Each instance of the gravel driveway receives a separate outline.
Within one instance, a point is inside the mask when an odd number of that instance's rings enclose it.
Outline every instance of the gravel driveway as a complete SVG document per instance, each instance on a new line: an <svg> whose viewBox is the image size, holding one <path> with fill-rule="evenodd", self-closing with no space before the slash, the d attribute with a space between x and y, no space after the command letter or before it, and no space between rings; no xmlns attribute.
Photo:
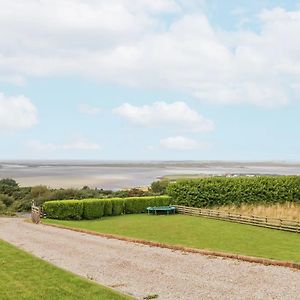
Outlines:
<svg viewBox="0 0 300 300"><path fill-rule="evenodd" d="M42 225L36 225L24 222L24 220L15 218L0 218L0 238L17 246L55 265L85 277L91 278L95 281L141 299L151 294L157 294L159 299L274 299L300 299L300 272L295 270L282 267L260 265L229 259L211 257L159 248L123 241L105 238Z"/></svg>

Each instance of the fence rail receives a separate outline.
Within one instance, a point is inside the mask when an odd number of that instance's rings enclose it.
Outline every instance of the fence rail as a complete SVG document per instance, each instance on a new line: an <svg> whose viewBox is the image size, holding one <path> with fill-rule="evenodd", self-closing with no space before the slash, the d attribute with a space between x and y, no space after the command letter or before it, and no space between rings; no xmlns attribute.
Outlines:
<svg viewBox="0 0 300 300"><path fill-rule="evenodd" d="M279 219L266 217L254 216L255 215L248 216L235 213L216 210L212 210L208 209L198 208L183 206L176 205L176 211L180 214L190 215L195 216L201 216L216 219L224 220L238 223L254 225L256 226L269 228L287 231L293 232L300 233L300 222L291 220Z"/></svg>

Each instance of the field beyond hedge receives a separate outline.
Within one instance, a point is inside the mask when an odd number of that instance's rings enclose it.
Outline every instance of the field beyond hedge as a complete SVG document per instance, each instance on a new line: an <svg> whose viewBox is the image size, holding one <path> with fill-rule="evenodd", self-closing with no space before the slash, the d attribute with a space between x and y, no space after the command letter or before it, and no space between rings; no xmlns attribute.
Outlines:
<svg viewBox="0 0 300 300"><path fill-rule="evenodd" d="M78 276L58 268L31 255L7 243L0 240L0 299L10 300L35 299L53 300L56 299L69 300L84 299L97 300L104 299L111 300L132 299L131 297L119 294L119 293L84 279Z"/></svg>
<svg viewBox="0 0 300 300"><path fill-rule="evenodd" d="M106 233L163 243L174 245L178 245L195 248L213 250L274 259L300 262L300 234L278 231L270 229L260 228L254 226L238 224L217 220L181 215L172 215L168 216L162 215L156 216L140 214L111 217L105 217L99 220L65 221L44 219L42 223L55 224L71 228L79 228L102 233Z"/></svg>

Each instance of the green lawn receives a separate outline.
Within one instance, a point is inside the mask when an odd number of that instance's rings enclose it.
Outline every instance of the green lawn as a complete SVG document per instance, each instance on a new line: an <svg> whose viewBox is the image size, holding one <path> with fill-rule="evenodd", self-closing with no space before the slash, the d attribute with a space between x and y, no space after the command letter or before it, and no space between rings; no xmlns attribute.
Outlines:
<svg viewBox="0 0 300 300"><path fill-rule="evenodd" d="M246 225L198 217L180 215L160 216L150 216L143 214L137 215L127 215L112 217L106 217L100 220L67 221L55 220L43 220L44 223L57 224L69 227L80 228L103 233L107 233L159 242L167 244L179 245L196 248L207 249L252 256L299 262L300 262L300 234L286 232Z"/></svg>
<svg viewBox="0 0 300 300"><path fill-rule="evenodd" d="M13 299L19 300L24 299L32 299L55 300L60 299L64 300L87 299L91 300L100 299L118 300L125 299L133 299L125 296L68 272L58 268L21 250L20 250L9 244L0 240L0 299L10 300Z"/></svg>

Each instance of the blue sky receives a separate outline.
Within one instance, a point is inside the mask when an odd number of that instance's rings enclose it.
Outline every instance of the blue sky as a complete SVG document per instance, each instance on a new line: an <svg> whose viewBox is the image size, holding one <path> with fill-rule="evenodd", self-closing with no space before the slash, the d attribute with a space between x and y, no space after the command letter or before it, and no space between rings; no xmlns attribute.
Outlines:
<svg viewBox="0 0 300 300"><path fill-rule="evenodd" d="M142 0L138 2L126 0L101 1L83 0L38 1L0 0L0 159L78 159L141 160L275 160L300 161L300 40L300 1L208 1Z"/></svg>

